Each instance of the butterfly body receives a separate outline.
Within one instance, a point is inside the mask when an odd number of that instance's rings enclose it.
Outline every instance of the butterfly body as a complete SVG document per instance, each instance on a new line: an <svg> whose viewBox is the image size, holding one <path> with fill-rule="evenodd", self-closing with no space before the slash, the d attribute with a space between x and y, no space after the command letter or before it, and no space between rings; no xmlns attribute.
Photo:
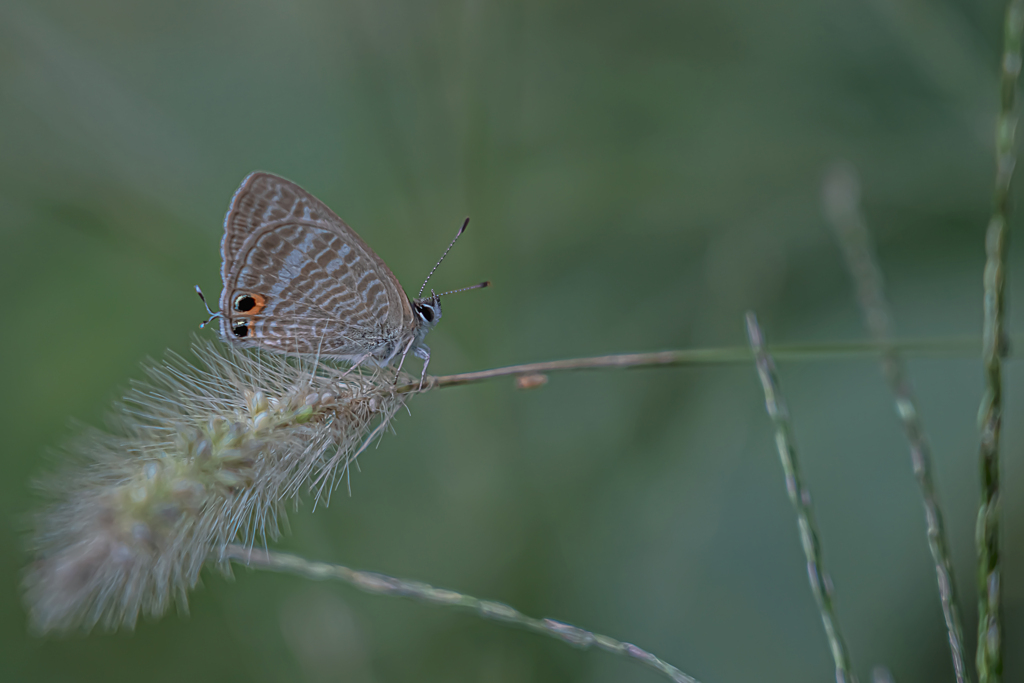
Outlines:
<svg viewBox="0 0 1024 683"><path fill-rule="evenodd" d="M220 332L226 340L248 346L257 346L288 354L312 355L357 363L386 365L396 358L411 353L429 362L429 349L422 341L442 316L439 296L410 300L389 268L371 248L327 206L294 183L269 173L258 172L248 175L234 195L226 217L222 249L222 292L220 302Z"/></svg>

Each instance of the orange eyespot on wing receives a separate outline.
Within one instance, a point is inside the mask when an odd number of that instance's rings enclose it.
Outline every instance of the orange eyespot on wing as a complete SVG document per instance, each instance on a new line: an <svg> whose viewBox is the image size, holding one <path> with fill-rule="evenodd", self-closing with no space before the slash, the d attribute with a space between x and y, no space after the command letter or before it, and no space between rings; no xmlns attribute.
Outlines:
<svg viewBox="0 0 1024 683"><path fill-rule="evenodd" d="M248 320L240 320L231 322L231 330L234 335L239 338L244 338L248 336L250 332Z"/></svg>
<svg viewBox="0 0 1024 683"><path fill-rule="evenodd" d="M233 311L238 314L250 316L260 313L266 307L266 298L262 295L255 293L243 293L236 296L232 302Z"/></svg>

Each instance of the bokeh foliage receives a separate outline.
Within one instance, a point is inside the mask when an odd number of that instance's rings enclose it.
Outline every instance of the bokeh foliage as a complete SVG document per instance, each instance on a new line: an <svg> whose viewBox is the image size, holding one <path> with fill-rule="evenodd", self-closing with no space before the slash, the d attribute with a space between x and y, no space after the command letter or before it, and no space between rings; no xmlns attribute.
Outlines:
<svg viewBox="0 0 1024 683"><path fill-rule="evenodd" d="M236 184L256 167L291 177L326 201L383 256L413 291L467 213L473 224L436 279L444 289L491 278L494 289L453 297L430 340L435 373L586 354L744 343L743 311L755 308L772 342L864 339L843 261L819 209L822 172L837 157L857 165L901 336L940 338L980 334L983 235L990 208L1001 2L580 2L378 2L194 0L144 3L5 0L0 5L0 291L6 292L0 338L0 408L6 468L0 484L0 670L5 681L656 680L639 667L460 615L280 576L244 573L231 585L213 574L193 596L191 616L142 625L135 634L40 640L27 637L20 597L24 516L34 503L30 482L68 433L69 417L97 425L144 358L186 348L203 311L190 287L218 292L220 221ZM508 382L446 390L417 398L353 479L353 496L336 495L329 509L299 508L284 547L306 556L449 586L638 643L704 681L821 681L832 675L753 366L559 376L538 392L516 392ZM897 418L875 362L784 362L780 368L852 658L862 680L876 663L889 666L900 683L952 678L918 497ZM910 361L934 455L970 635L973 631L973 541L980 362L976 357ZM1004 496L1006 643L1024 639L1020 369L1010 362L1007 381ZM1017 255L1011 252L1010 331L1024 296ZM1022 676L1024 655L1008 646L1006 680Z"/></svg>

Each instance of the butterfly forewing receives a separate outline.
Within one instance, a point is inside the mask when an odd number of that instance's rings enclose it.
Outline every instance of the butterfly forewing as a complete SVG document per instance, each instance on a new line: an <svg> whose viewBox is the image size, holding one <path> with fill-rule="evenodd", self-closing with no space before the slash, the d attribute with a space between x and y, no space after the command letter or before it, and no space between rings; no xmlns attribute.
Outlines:
<svg viewBox="0 0 1024 683"><path fill-rule="evenodd" d="M367 354L388 359L408 335L414 317L407 297L389 268L346 224L321 202L295 184L271 174L257 173L250 175L236 193L226 220L222 247L224 288L221 299L223 337L244 343L262 344L287 353L317 353L338 357L357 357Z"/></svg>

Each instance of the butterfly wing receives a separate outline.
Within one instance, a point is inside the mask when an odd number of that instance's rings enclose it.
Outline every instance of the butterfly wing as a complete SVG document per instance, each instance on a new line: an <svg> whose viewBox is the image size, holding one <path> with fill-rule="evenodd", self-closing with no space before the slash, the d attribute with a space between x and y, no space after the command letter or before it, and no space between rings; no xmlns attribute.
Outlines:
<svg viewBox="0 0 1024 683"><path fill-rule="evenodd" d="M311 354L347 359L371 356L386 363L409 336L414 318L408 298L388 266L328 207L297 185L272 174L258 172L248 176L233 198L226 220L222 248L222 337L238 342L264 346L286 353Z"/></svg>

